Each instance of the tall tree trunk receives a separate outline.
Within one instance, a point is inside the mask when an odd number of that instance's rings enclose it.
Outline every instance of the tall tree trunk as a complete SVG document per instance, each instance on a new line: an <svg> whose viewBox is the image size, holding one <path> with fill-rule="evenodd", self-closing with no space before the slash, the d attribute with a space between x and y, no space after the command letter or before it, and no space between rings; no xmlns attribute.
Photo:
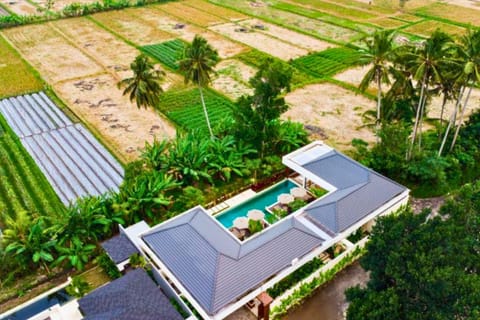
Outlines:
<svg viewBox="0 0 480 320"><path fill-rule="evenodd" d="M443 127L443 123L444 119L443 118L444 114L444 110L448 99L447 100L448 96L445 94L444 93L443 97L441 109L440 122L440 126Z"/></svg>
<svg viewBox="0 0 480 320"><path fill-rule="evenodd" d="M467 96L466 96L464 104L462 108L458 125L457 125L455 133L450 147L450 151L454 148L459 132L463 122L465 112L467 108L469 100L473 88L473 84L472 86L470 86Z"/></svg>
<svg viewBox="0 0 480 320"><path fill-rule="evenodd" d="M381 107L382 97L381 78L380 76L377 72L377 83L378 87L377 100L377 108L376 127L376 135L377 145L379 142L379 135L378 137L380 127L381 117Z"/></svg>
<svg viewBox="0 0 480 320"><path fill-rule="evenodd" d="M460 91L454 110L450 118L449 123L445 132L438 154L438 156L441 156L450 130L453 123L455 122L456 116L457 111L461 103L465 89L464 85Z"/></svg>
<svg viewBox="0 0 480 320"><path fill-rule="evenodd" d="M204 99L202 87L199 84L199 88L201 100L207 124L211 138L213 138L214 137L210 122L207 110Z"/></svg>
<svg viewBox="0 0 480 320"><path fill-rule="evenodd" d="M419 129L419 136L418 134L419 140L419 149L421 149L422 140L423 126L423 118L425 111L425 107L427 98L427 94L424 94L424 97L422 103L420 116ZM428 84L425 89L426 91L427 93L428 91Z"/></svg>
<svg viewBox="0 0 480 320"><path fill-rule="evenodd" d="M427 73L426 71L425 73L422 82L421 86L422 86L420 95L420 99L417 107L415 121L413 132L413 134L410 147L407 154L407 160L410 160L415 142L419 123L421 108L425 92L424 92Z"/></svg>

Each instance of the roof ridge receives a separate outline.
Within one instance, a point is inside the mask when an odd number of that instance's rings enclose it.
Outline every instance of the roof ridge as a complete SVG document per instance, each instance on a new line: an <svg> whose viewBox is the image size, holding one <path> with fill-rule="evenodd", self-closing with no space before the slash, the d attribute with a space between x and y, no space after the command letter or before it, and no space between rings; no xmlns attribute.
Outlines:
<svg viewBox="0 0 480 320"><path fill-rule="evenodd" d="M300 220L293 217L295 220L294 225L293 223L293 228L307 235L309 235L314 237L323 241L325 241L326 240L316 234L306 226L302 223L301 222ZM302 229L295 225L298 224L307 229L308 231L309 229L308 233L307 231Z"/></svg>
<svg viewBox="0 0 480 320"><path fill-rule="evenodd" d="M333 149L315 159L312 160L302 165L302 167L306 166L319 161L327 159L336 155L336 151L337 150Z"/></svg>
<svg viewBox="0 0 480 320"><path fill-rule="evenodd" d="M214 278L213 287L213 294L212 294L209 308L210 310L214 310L215 308L215 303L217 292L217 283L220 266L220 260L221 256L226 256L222 253L217 252L217 257L216 261Z"/></svg>

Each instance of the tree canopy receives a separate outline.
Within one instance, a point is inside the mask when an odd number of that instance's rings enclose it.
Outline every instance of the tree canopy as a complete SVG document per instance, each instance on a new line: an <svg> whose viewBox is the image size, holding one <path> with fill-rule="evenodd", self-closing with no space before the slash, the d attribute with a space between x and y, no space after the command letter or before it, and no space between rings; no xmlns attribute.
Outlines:
<svg viewBox="0 0 480 320"><path fill-rule="evenodd" d="M480 319L480 237L480 183L463 187L455 198L447 201L440 211L440 216L432 218L427 211L417 215L406 209L398 215L381 218L373 230L371 240L367 245L368 251L361 261L362 268L370 272L370 279L365 289L355 288L347 290L347 296L351 303L348 309L347 320L372 319L473 319Z"/></svg>

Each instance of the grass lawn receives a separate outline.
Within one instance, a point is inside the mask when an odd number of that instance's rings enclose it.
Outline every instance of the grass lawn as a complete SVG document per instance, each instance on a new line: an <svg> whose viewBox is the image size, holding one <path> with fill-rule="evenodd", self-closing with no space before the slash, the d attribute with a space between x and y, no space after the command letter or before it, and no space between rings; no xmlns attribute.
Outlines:
<svg viewBox="0 0 480 320"><path fill-rule="evenodd" d="M38 91L43 89L43 84L37 75L36 71L33 70L7 42L0 33L0 98Z"/></svg>

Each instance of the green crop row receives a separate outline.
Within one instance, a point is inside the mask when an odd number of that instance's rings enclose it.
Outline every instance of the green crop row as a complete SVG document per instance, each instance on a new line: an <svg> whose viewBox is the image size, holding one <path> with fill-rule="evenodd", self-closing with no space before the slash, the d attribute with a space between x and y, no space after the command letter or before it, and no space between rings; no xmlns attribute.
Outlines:
<svg viewBox="0 0 480 320"><path fill-rule="evenodd" d="M143 52L151 56L159 61L171 69L176 70L178 69L178 61L182 58L183 52L185 48L185 42L179 39L175 39L158 44L144 46L140 48Z"/></svg>
<svg viewBox="0 0 480 320"><path fill-rule="evenodd" d="M202 131L207 131L207 126L205 116L201 102L199 90L196 88L179 91L168 92L163 95L159 106L159 109L171 119L175 123L187 130L198 129ZM210 121L213 126L227 116L231 114L233 105L231 101L212 90L203 90L204 98Z"/></svg>
<svg viewBox="0 0 480 320"><path fill-rule="evenodd" d="M0 128L3 124L4 133L0 138L0 215L4 212L16 212L24 210L44 216L50 216L58 214L62 212L64 208L57 196L49 184L32 159L16 137L5 126L3 119L0 119Z"/></svg>
<svg viewBox="0 0 480 320"><path fill-rule="evenodd" d="M345 48L331 48L326 50L301 57L292 61L293 65L302 71L318 78L324 78L332 76L356 64L359 57L359 53L353 49Z"/></svg>
<svg viewBox="0 0 480 320"><path fill-rule="evenodd" d="M252 66L258 68L263 64L264 64L267 59L272 59L276 61L280 61L282 63L286 65L290 65L293 70L292 81L293 87L300 87L306 84L311 83L316 81L315 77L312 76L296 68L296 67L281 60L273 57L266 53L256 50L253 50L237 55L236 58L247 64Z"/></svg>

